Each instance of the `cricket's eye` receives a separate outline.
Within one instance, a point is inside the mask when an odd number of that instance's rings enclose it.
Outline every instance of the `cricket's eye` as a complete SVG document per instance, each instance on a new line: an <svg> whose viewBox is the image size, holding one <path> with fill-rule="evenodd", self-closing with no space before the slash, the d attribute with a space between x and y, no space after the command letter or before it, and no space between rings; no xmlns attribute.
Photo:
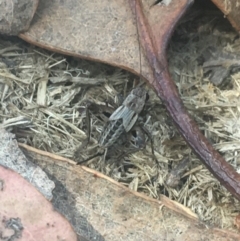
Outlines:
<svg viewBox="0 0 240 241"><path fill-rule="evenodd" d="M131 108L134 109L136 108L136 104L132 102L130 105Z"/></svg>

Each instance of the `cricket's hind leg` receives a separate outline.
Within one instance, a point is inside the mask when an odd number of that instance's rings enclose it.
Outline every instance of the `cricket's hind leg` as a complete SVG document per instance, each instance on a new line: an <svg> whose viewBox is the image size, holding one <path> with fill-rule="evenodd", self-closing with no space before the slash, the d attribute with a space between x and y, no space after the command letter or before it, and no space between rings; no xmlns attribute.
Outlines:
<svg viewBox="0 0 240 241"><path fill-rule="evenodd" d="M143 123L137 123L127 135L128 142L127 143L127 147L125 147L124 152L118 157L118 161L125 165L129 166L129 162L125 163L124 158L125 157L135 153L141 150L155 162L157 166L157 170L156 175L153 176L152 179L153 182L158 179L158 178L160 174L160 165L154 151L154 144L152 136L149 130L145 127ZM149 140L150 140L151 150L151 154L147 153L146 154L144 150ZM122 168L126 171L126 167Z"/></svg>
<svg viewBox="0 0 240 241"><path fill-rule="evenodd" d="M75 156L78 156L74 159L76 160L76 165L79 165L87 162L99 156L101 156L104 154L101 151L97 150L98 146L99 145L96 145L91 148L87 149L88 154L89 153L95 152L96 153L92 155L90 154L90 157L87 153L83 153L83 151L82 150L78 148L78 151L80 152L75 152ZM86 157L87 156L89 157Z"/></svg>
<svg viewBox="0 0 240 241"><path fill-rule="evenodd" d="M74 153L73 158L77 163L77 165L84 163L98 156L104 155L103 154L103 152L95 150L96 148L96 145L90 148L87 148L90 143L90 142L94 142L91 144L97 143L97 141L95 137L91 137L92 131L91 116L93 115L97 118L102 122L106 122L108 118L107 114L108 115L111 115L112 111L113 111L111 107L106 106L97 104L94 102L87 100L85 106L85 112L86 118L85 116L86 128L86 139L83 140L81 146L77 147ZM93 153L94 149L96 154L91 154Z"/></svg>
<svg viewBox="0 0 240 241"><path fill-rule="evenodd" d="M92 102L88 101L86 104L85 111L86 119L86 130L87 128L86 135L86 139L83 140L81 145L77 147L74 153L73 158L79 164L85 162L82 156L82 150L85 150L87 147L90 141L91 135L91 123L89 107L92 105Z"/></svg>
<svg viewBox="0 0 240 241"><path fill-rule="evenodd" d="M110 168L110 170L108 174L109 175L113 177L121 177L117 174L120 172L123 176L127 176L126 169L124 161L125 163L125 158L134 153L139 151L146 144L140 144L141 148L137 147L131 143L131 141L128 133L123 133L120 137L115 144L108 148L108 151L105 159L106 161L106 165L109 164Z"/></svg>

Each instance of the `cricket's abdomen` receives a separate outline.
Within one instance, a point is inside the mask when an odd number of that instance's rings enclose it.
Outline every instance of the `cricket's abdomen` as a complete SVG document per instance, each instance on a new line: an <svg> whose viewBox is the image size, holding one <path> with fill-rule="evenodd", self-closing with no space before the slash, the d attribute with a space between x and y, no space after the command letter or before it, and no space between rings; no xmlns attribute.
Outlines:
<svg viewBox="0 0 240 241"><path fill-rule="evenodd" d="M116 119L118 120L113 120L109 121L105 127L104 128L100 136L99 141L99 145L102 147L106 148L113 145L123 133L124 131L123 120L121 119Z"/></svg>

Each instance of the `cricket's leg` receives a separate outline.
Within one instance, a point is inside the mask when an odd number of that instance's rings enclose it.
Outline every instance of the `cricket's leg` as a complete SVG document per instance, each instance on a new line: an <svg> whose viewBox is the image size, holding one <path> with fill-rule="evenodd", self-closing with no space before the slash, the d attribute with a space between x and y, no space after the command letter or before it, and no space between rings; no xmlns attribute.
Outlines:
<svg viewBox="0 0 240 241"><path fill-rule="evenodd" d="M83 140L81 145L75 150L74 155L74 160L79 160L79 156L81 156L82 150L86 149L90 141L91 133L91 123L89 107L91 104L92 103L87 103L85 110L86 114L86 124L87 130L86 137L87 135L86 139ZM85 162L85 160L83 161L79 161L81 162Z"/></svg>
<svg viewBox="0 0 240 241"><path fill-rule="evenodd" d="M136 136L134 139L134 143L136 147L135 149L137 152L140 148L141 149L145 148L147 140L146 139L146 135L148 140L149 138L151 145L151 150L152 154L151 154L153 159L155 162L158 168L157 169L157 175L152 179L157 179L160 174L160 165L158 160L156 156L155 155L154 148L154 144L152 136L149 130L146 127L145 128L143 123L139 123L138 125L134 126L135 127L131 130L135 132Z"/></svg>
<svg viewBox="0 0 240 241"><path fill-rule="evenodd" d="M96 154L84 160L80 161L77 162L76 165L79 165L89 161L94 158L99 156L103 155L103 153L97 152Z"/></svg>
<svg viewBox="0 0 240 241"><path fill-rule="evenodd" d="M141 128L143 131L147 136L150 141L151 145L151 147L152 157L156 164L158 168L157 169L157 173L155 177L153 177L152 181L153 183L155 179L156 181L160 176L161 175L160 171L161 167L157 158L155 155L154 148L154 142L151 134L147 128L142 125Z"/></svg>
<svg viewBox="0 0 240 241"><path fill-rule="evenodd" d="M153 139L150 132L146 127L142 126L140 128L147 136L150 141L151 145L151 151L154 158L156 158L154 152L154 144Z"/></svg>
<svg viewBox="0 0 240 241"><path fill-rule="evenodd" d="M106 148L102 151L104 152L101 152L100 167L100 171L103 172L104 172L104 168L106 160L107 152L108 152L108 148Z"/></svg>

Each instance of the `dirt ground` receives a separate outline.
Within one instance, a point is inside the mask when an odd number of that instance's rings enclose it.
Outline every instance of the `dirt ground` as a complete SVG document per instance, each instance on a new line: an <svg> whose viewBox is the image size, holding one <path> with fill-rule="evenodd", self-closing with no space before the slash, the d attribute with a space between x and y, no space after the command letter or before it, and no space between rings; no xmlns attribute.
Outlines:
<svg viewBox="0 0 240 241"><path fill-rule="evenodd" d="M96 142L109 114L103 110L101 114L97 109L90 111L91 135L91 141L85 150L78 150L86 138L88 122L86 116L86 105L91 102L103 106L111 106L117 108L119 100L123 99L133 87L135 76L122 70L105 65L86 61L46 51L27 44L16 38L0 37L0 89L1 97L0 120L6 128L16 134L17 140L39 149L54 153L77 161L86 159L97 151ZM240 134L239 130L240 122L239 98L240 94L240 38L220 12L216 9L196 9L188 12L179 24L169 45L168 54L170 72L178 88L185 106L199 125L201 130L219 152L238 170L240 161L239 154ZM209 172L192 152L178 133L160 101L152 90L145 86L148 90L149 98L139 120L139 125L145 127L151 135L158 164L153 157L149 137L144 149L128 154L128 150L120 141L104 162L102 156L93 159L83 164L100 171L132 189L157 199L163 194L190 208L204 221L210 224L214 224L222 228L234 228L232 218L238 214L240 210L239 202L232 197ZM184 157L188 159L186 168L181 175L181 179L177 186L171 187L166 184L166 179L171 170L179 164Z"/></svg>

